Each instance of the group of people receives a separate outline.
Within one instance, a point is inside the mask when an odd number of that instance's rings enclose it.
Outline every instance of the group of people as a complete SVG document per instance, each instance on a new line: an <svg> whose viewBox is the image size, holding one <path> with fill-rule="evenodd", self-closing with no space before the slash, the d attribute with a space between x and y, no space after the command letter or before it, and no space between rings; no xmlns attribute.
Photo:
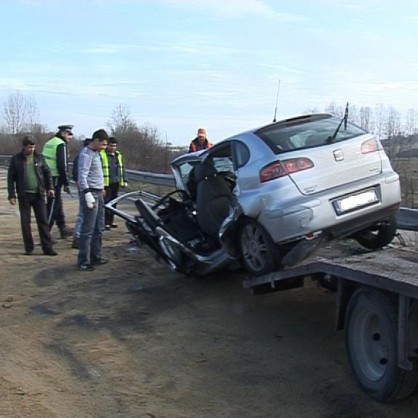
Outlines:
<svg viewBox="0 0 418 418"><path fill-rule="evenodd" d="M84 141L84 146L74 161L72 175L77 184L79 199L79 210L74 231L67 227L63 205L62 191L71 195L70 178L68 170L69 142L73 136L73 125L60 125L55 135L45 143L42 153L36 152L36 141L33 135L25 135L22 140L22 150L12 157L8 171L8 200L13 207L18 202L23 240L26 255L32 255L34 250L34 242L31 229L31 212L33 208L38 229L43 253L50 256L58 255L54 249L50 231L55 223L58 228L62 239L73 235L72 248L78 249L77 267L82 271L93 271L96 265L106 264L108 260L102 257L102 232L116 227L113 212L105 208L105 204L118 196L120 187L127 187L126 172L122 155L117 149L117 140L102 129L95 131L92 136ZM194 152L209 148L213 145L207 138L205 128L198 128L197 137L190 142L189 152Z"/></svg>
<svg viewBox="0 0 418 418"><path fill-rule="evenodd" d="M22 150L12 157L8 171L8 199L11 205L19 204L21 227L26 255L33 255L34 244L31 228L31 212L33 208L41 242L43 253L51 256L58 255L54 249L50 231L55 222L63 239L74 234L66 225L61 191L71 194L68 170L68 145L73 135L73 125L60 125L56 134L44 146L42 153L36 152L36 141L32 135L26 135L22 140ZM93 132L92 138L85 141L84 146L74 162L73 176L76 180L79 197L79 211L74 231L77 246L73 240L73 247L78 248L77 267L82 271L93 271L96 265L106 264L108 260L102 257L102 234L105 228L109 229L117 226L113 222L113 213L105 208L104 204L118 196L120 186L127 187L125 167L122 155L117 149L117 139L109 136L103 128Z"/></svg>

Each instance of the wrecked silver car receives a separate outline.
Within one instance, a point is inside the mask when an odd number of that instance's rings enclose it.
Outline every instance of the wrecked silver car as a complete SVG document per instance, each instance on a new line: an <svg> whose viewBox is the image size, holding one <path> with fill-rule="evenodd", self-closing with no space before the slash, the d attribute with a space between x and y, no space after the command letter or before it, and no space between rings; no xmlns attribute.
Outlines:
<svg viewBox="0 0 418 418"><path fill-rule="evenodd" d="M359 127L347 121L347 115L341 120L327 114L312 114L284 120L235 135L216 144L208 150L182 155L171 163L176 185L174 191L163 197L144 191L132 192L119 197L106 206L126 221L127 227L138 242L151 248L174 270L188 274L204 275L226 266L243 266L251 275L260 275L297 264L305 258L320 244L338 237L351 236L368 249L374 250L389 244L396 233L396 216L400 203L400 187L398 174L393 170L379 140ZM126 210L128 200L134 206L134 210Z"/></svg>

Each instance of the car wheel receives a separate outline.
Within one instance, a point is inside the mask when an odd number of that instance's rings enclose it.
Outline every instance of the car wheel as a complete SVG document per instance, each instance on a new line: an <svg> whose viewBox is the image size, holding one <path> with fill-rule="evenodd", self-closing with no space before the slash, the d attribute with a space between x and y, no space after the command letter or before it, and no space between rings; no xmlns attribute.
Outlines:
<svg viewBox="0 0 418 418"><path fill-rule="evenodd" d="M375 250L383 247L391 242L396 234L397 229L396 218L395 216L392 216L387 220L379 223L365 230L356 233L354 236L358 243L364 247L371 250Z"/></svg>
<svg viewBox="0 0 418 418"><path fill-rule="evenodd" d="M279 251L277 247L266 230L258 223L249 219L242 226L239 231L238 237L242 258L242 262L247 271L255 275L259 275L266 274L276 269L279 264Z"/></svg>
<svg viewBox="0 0 418 418"><path fill-rule="evenodd" d="M385 402L392 401L407 397L416 390L418 379L417 359L411 359L413 366L412 370L406 370L399 367L397 363L397 315L394 304L383 292L374 289L364 288L359 288L352 296L348 305L345 318L346 347L351 367L358 383L369 396L378 401Z"/></svg>

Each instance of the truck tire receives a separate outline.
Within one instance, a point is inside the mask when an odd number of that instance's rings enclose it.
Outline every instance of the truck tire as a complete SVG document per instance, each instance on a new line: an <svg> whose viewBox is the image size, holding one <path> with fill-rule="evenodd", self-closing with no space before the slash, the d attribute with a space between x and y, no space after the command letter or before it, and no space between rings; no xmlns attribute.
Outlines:
<svg viewBox="0 0 418 418"><path fill-rule="evenodd" d="M399 368L397 362L397 311L393 303L385 293L375 289L361 287L354 292L348 305L345 318L345 326L346 346L351 367L359 386L372 398L381 402L390 402L407 397L416 390L418 383L418 370L416 358L412 359L414 368L410 371Z"/></svg>
<svg viewBox="0 0 418 418"><path fill-rule="evenodd" d="M372 250L376 250L381 248L387 245L392 241L396 234L397 228L396 216L392 216L383 222L379 222L379 223L365 230L356 233L354 237L360 245L368 249Z"/></svg>

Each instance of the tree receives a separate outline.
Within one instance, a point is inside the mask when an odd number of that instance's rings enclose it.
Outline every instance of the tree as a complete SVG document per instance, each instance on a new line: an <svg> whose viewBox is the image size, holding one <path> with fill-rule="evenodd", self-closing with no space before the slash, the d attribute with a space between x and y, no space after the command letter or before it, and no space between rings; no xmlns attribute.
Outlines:
<svg viewBox="0 0 418 418"><path fill-rule="evenodd" d="M343 118L344 113L344 109L340 106L339 106L334 102L332 102L326 107L325 112L329 113L334 116Z"/></svg>
<svg viewBox="0 0 418 418"><path fill-rule="evenodd" d="M3 105L3 111L2 116L6 125L6 132L10 134L18 134L22 132L31 132L34 127L38 125L39 114L36 103L32 97L24 97L22 93L18 91L9 95L8 99Z"/></svg>
<svg viewBox="0 0 418 418"><path fill-rule="evenodd" d="M157 172L165 172L167 168L167 162L170 158L169 152L167 148L159 138L158 129L146 123L140 127L132 118L128 107L123 105L119 105L113 110L110 121L107 124L112 135L118 139L119 149L123 152L126 166L132 169Z"/></svg>
<svg viewBox="0 0 418 418"><path fill-rule="evenodd" d="M373 131L372 115L372 111L370 107L361 107L360 110L360 124L359 122L360 127L364 129L369 132Z"/></svg>
<svg viewBox="0 0 418 418"><path fill-rule="evenodd" d="M400 115L393 107L389 107L384 125L384 129L385 135L389 144L387 151L389 157L395 170L398 170L399 160L400 156L404 150L403 147L403 142L400 136Z"/></svg>
<svg viewBox="0 0 418 418"><path fill-rule="evenodd" d="M374 132L377 137L379 140L383 140L385 135L385 127L387 115L387 112L385 108L381 105L380 105L376 107L374 114Z"/></svg>
<svg viewBox="0 0 418 418"><path fill-rule="evenodd" d="M130 133L132 133L138 130L136 123L131 119L130 109L126 106L121 104L116 107L113 111L110 120L107 125L110 129L113 136L118 137L124 136Z"/></svg>
<svg viewBox="0 0 418 418"><path fill-rule="evenodd" d="M403 132L404 130L404 135L408 136L413 135L417 133L417 124L418 122L416 113L414 109L409 109L407 112L406 116L406 120L405 122Z"/></svg>

